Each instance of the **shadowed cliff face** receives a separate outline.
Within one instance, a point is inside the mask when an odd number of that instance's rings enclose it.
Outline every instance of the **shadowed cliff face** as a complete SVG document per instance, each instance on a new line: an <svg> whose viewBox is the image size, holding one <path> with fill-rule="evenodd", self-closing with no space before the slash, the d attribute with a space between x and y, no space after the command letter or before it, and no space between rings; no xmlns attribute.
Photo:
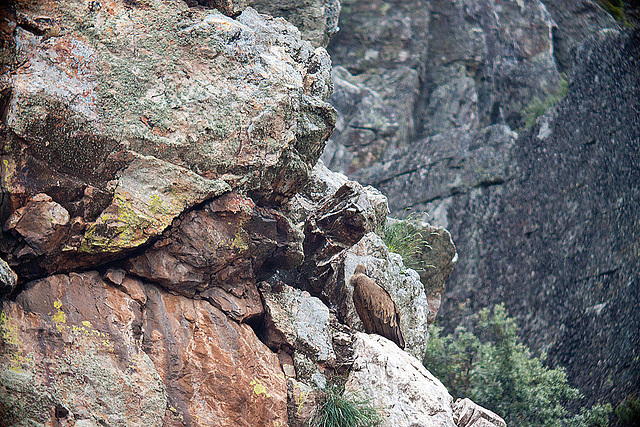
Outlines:
<svg viewBox="0 0 640 427"><path fill-rule="evenodd" d="M613 19L593 2L522 1L428 2L398 3L373 1L344 4L339 33L328 47L334 60L335 93L331 99L339 113L336 129L322 157L327 164L379 189L388 196L391 213L406 214L406 209L428 215L427 221L451 229L460 257L445 294L440 321L452 329L483 306L505 302L511 314L517 316L527 342L536 349L548 351L550 365L567 365L570 378L593 401L600 399L618 401L630 391L637 390L639 368L632 349L638 348L638 272L637 268L639 134L638 79L638 34L597 33L602 28L619 28ZM427 11L426 15L407 13L407 9Z"/></svg>
<svg viewBox="0 0 640 427"><path fill-rule="evenodd" d="M513 154L514 179L499 187L478 190L470 197L455 197L451 209L453 236L457 243L468 248L467 254L462 253L443 312L452 327L464 312L504 300L512 313L519 316L524 335L532 345L549 352L549 364L566 366L571 380L593 399L607 397L619 400L638 387L640 366L634 352L640 344L637 332L639 325L638 238L640 234L640 114L640 36L636 34L606 33L588 40L579 49L567 96L553 113L540 119L538 124L518 138Z"/></svg>

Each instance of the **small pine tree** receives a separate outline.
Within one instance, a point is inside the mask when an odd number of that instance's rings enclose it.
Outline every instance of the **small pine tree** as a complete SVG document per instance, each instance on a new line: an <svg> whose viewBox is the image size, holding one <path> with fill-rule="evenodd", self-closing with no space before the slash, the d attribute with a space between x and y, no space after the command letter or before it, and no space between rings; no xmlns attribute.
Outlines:
<svg viewBox="0 0 640 427"><path fill-rule="evenodd" d="M611 406L596 406L571 418L566 409L568 403L581 398L579 391L569 385L563 368L550 369L544 365L545 355L536 358L527 347L520 342L517 334L518 326L513 318L508 317L504 305L497 305L493 310L485 309L474 316L474 334L460 325L452 335L441 336L441 329L435 327L429 340L424 365L447 386L453 396L467 397L501 415L509 426L603 426L608 425L608 418Z"/></svg>

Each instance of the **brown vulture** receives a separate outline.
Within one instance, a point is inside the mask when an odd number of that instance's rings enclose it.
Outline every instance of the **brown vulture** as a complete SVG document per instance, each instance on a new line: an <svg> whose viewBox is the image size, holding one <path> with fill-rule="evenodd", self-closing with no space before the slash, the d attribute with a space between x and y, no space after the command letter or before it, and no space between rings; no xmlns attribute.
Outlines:
<svg viewBox="0 0 640 427"><path fill-rule="evenodd" d="M359 264L355 269L353 276L350 279L350 284L353 288L353 301L357 312L364 326L365 332L370 333L375 333L385 337L395 342L400 348L404 349L405 345L404 337L400 328L400 314L395 303L387 291L376 283L365 274L366 268L363 264Z"/></svg>

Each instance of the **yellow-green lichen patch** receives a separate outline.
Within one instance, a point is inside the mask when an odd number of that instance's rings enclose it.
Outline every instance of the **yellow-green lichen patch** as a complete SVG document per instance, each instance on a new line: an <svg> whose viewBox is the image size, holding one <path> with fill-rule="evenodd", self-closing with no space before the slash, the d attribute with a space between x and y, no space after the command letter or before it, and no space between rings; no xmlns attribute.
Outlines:
<svg viewBox="0 0 640 427"><path fill-rule="evenodd" d="M66 334L76 348L86 351L91 348L98 350L105 350L109 352L113 352L114 347L109 334L98 330L93 327L90 321L86 320L81 321L79 325L75 324L69 323L66 314L63 310L63 303L58 299L53 302L54 311L50 312L51 318L58 332Z"/></svg>
<svg viewBox="0 0 640 427"><path fill-rule="evenodd" d="M253 379L250 383L251 386L253 386L253 392L255 395L259 395L263 394L267 397L271 397L267 392L267 390L263 383L259 380L257 379Z"/></svg>
<svg viewBox="0 0 640 427"><path fill-rule="evenodd" d="M31 357L24 354L23 345L20 339L20 335L17 327L11 320L4 309L0 314L0 338L6 347L6 356L8 356L10 369L16 372L23 372L23 368L32 363L33 361Z"/></svg>

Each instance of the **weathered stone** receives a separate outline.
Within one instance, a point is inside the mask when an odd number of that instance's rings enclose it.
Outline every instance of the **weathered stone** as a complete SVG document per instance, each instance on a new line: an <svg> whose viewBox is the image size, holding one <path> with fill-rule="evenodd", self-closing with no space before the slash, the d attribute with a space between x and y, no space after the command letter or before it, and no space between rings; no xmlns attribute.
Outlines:
<svg viewBox="0 0 640 427"><path fill-rule="evenodd" d="M368 233L358 243L345 252L336 268L344 271L343 279L327 285L335 286L338 297L336 307L340 319L348 325L362 332L363 328L353 302L353 290L348 282L358 264L365 265L368 276L375 281L389 293L401 314L400 325L406 344L405 350L420 360L423 358L427 341L429 324L433 322L439 308L439 298L436 305L434 299L429 300L419 276L414 270L405 268L399 255L390 252L380 237L373 233Z"/></svg>
<svg viewBox="0 0 640 427"><path fill-rule="evenodd" d="M0 258L0 295L5 295L11 293L15 287L17 283L17 275L4 260Z"/></svg>
<svg viewBox="0 0 640 427"><path fill-rule="evenodd" d="M274 351L281 349L287 349L291 352L302 352L317 363L335 367L336 357L332 346L329 309L317 298L310 296L308 292L303 291L284 285L282 289L278 291L269 290L265 288L261 293L264 300L265 310L265 332L263 341Z"/></svg>
<svg viewBox="0 0 640 427"><path fill-rule="evenodd" d="M370 187L366 189L356 182L348 181L343 185L316 210L312 213L305 223L304 230L305 236L304 243L305 263L302 267L309 282L310 291L316 295L321 294L330 301L336 300L325 287L327 277L333 273L329 263L332 258L355 244L367 233L382 229L388 210L385 197L376 190Z"/></svg>
<svg viewBox="0 0 640 427"><path fill-rule="evenodd" d="M217 307L236 320L242 321L262 314L263 308L256 286L256 281L269 275L277 268L288 269L294 268L302 261L301 234L290 225L286 217L272 209L256 206L252 199L229 193L207 203L200 209L193 210L182 216L166 237L160 240L152 247L127 262L128 272L155 282L170 290L189 296L199 295L213 303Z"/></svg>
<svg viewBox="0 0 640 427"><path fill-rule="evenodd" d="M186 3L190 6L203 6L217 9L224 14L231 17L234 17L241 13L247 6L247 2L244 0L186 0Z"/></svg>
<svg viewBox="0 0 640 427"><path fill-rule="evenodd" d="M326 46L331 36L338 31L338 20L341 8L341 4L340 0L281 0L276 2L265 0L245 0L248 4L263 13L278 17L283 17L296 26L301 32L304 39L309 41L315 46Z"/></svg>
<svg viewBox="0 0 640 427"><path fill-rule="evenodd" d="M507 425L505 421L499 416L491 411L476 404L468 398L463 399L457 399L453 406L453 416L457 426L462 427L506 427Z"/></svg>
<svg viewBox="0 0 640 427"><path fill-rule="evenodd" d="M289 406L288 405L289 423L289 427L301 427L308 426L310 420L317 408L319 401L317 394L318 389L307 385L294 379L289 379L288 384Z"/></svg>
<svg viewBox="0 0 640 427"><path fill-rule="evenodd" d="M96 271L81 274L55 275L29 284L18 296L16 302L3 301L0 322L2 344L0 350L0 412L6 425L30 425L35 424L86 425L141 426L162 426L167 400L166 389L149 357L141 350L140 341L142 321L140 305L122 292L104 283Z"/></svg>
<svg viewBox="0 0 640 427"><path fill-rule="evenodd" d="M258 426L287 425L287 386L277 356L259 341L249 326L233 322L219 310L206 301L189 299L164 292L155 287L146 286L147 298L143 328L143 347L153 361L167 387L169 405L180 417L184 425L243 427Z"/></svg>
<svg viewBox="0 0 640 427"><path fill-rule="evenodd" d="M362 168L370 166L382 156L387 148L398 145L413 132L413 114L411 108L418 94L408 88L405 92L399 88L417 87L417 73L413 69L404 68L389 76L385 75L383 82L376 81L383 77L372 74L351 75L345 68L338 66L333 68L334 92L329 100L339 112L335 130L322 156L323 161L334 170L345 173L352 174ZM399 87L392 93L384 93L387 87Z"/></svg>
<svg viewBox="0 0 640 427"><path fill-rule="evenodd" d="M639 101L640 86L640 40L637 34L620 35L607 31L588 40L576 52L578 58L566 98L551 112L518 138L512 152L509 167L512 178L503 184L452 196L447 209L450 229L461 258L450 280L441 311L443 322L452 331L460 319L488 305L505 303L510 314L517 317L521 334L532 348L546 350L550 366L566 366L569 380L594 403L604 397L614 404L636 388L640 380L640 367L632 349L640 347L640 315L638 311L638 237L640 233L638 201L640 176L638 172L640 131Z"/></svg>
<svg viewBox="0 0 640 427"><path fill-rule="evenodd" d="M474 189L482 189L500 184L511 179L515 171L509 167L517 134L504 125L494 125L477 132L471 132L467 129L457 129L428 138L421 143L398 150L394 159L387 162L382 162L355 174L364 182L371 182L389 197L389 204L391 211L401 213L405 207L412 206L413 211L427 213L429 222L445 227L449 227L450 221L447 214L446 203L450 202L450 197L460 193L467 193Z"/></svg>
<svg viewBox="0 0 640 427"><path fill-rule="evenodd" d="M329 170L320 159L313 169L309 181L302 191L293 196L284 207L288 217L292 219L302 229L309 215L318 209L319 205L334 194L343 185L349 180L345 175Z"/></svg>
<svg viewBox="0 0 640 427"><path fill-rule="evenodd" d="M392 342L380 336L357 333L355 360L345 387L347 391L361 394L369 398L384 420L384 425L392 426L441 427L455 427L452 410L452 398L440 381L427 371L417 359L401 350Z"/></svg>
<svg viewBox="0 0 640 427"><path fill-rule="evenodd" d="M413 232L421 241L413 255L415 259L416 266L412 266L419 275L429 299L439 307L442 294L445 290L447 280L451 274L458 259L458 255L450 234L445 228L433 226L425 222L413 219L400 221L393 218L387 218L387 229L394 226L402 226ZM432 303L430 301L430 316L437 313L438 309L431 310Z"/></svg>
<svg viewBox="0 0 640 427"><path fill-rule="evenodd" d="M44 254L61 244L68 231L69 213L60 205L52 200L48 195L41 193L32 197L26 205L14 212L4 225L4 231L13 231L22 237L26 246L18 251L20 257L36 256Z"/></svg>
<svg viewBox="0 0 640 427"><path fill-rule="evenodd" d="M3 386L0 390L0 412L11 425L30 422L49 423L64 412L67 420L119 426L175 425L172 421L180 420L179 425L216 425L225 426L286 425L286 386L276 355L260 342L248 326L235 324L208 302L173 295L112 271L108 276L121 282L122 288L144 293L144 306L125 293L105 283L97 272L52 276L27 284L26 290L19 294L15 303L3 302L1 322L0 371Z"/></svg>
<svg viewBox="0 0 640 427"><path fill-rule="evenodd" d="M555 25L553 32L554 51L553 53L559 69L566 72L570 71L575 60L574 55L575 48L586 38L604 28L620 28L614 18L605 11L595 0L542 0L545 6L553 18Z"/></svg>
<svg viewBox="0 0 640 427"><path fill-rule="evenodd" d="M182 2L147 1L143 2L115 1L106 6L77 0L20 3L14 15L3 6L10 23L26 22L12 27L14 56L20 56L19 66L11 68L0 91L6 110L1 150L3 183L2 220L26 205L34 194L44 193L68 212L70 226L63 246L52 233L38 243L39 249L26 248L18 229L11 228L19 242L7 249L9 262L28 277L110 261L157 238L183 211L232 189L263 203L278 203L302 188L332 129L336 112L323 99L331 92L330 62L325 51L301 40L298 31L285 21L264 16L248 8L234 20L210 9L190 8Z"/></svg>

